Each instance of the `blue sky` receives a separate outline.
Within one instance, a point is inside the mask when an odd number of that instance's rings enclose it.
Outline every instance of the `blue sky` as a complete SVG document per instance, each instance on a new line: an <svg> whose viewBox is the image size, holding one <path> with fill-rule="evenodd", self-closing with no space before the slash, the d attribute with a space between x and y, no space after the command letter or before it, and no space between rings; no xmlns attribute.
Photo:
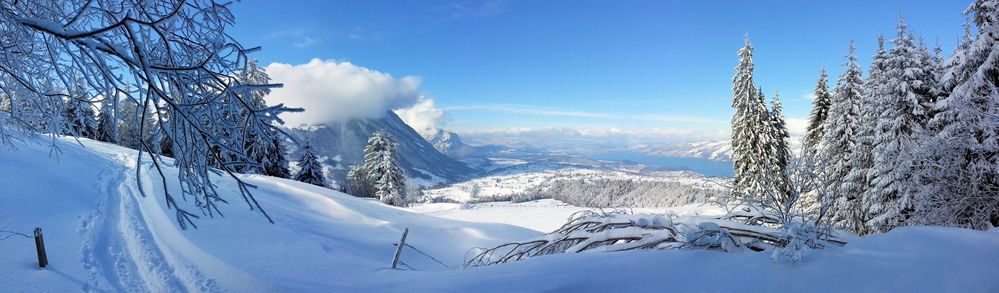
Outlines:
<svg viewBox="0 0 999 293"><path fill-rule="evenodd" d="M236 2L232 7L237 24L230 32L245 45L261 45L265 49L254 57L265 63L303 64L314 58L345 61L394 76L420 76L420 91L435 99L436 107L446 110L447 128L468 129L501 128L613 128L634 129L661 128L712 131L728 129L732 75L744 34L748 33L756 49L756 81L770 95L779 90L789 119L805 118L811 106L805 97L813 90L819 69L824 66L831 73L830 87L841 70L848 42L855 39L861 62L865 69L879 33L892 37L899 12L916 32L930 44L939 43L948 55L960 35L966 1L503 1L249 1Z"/></svg>

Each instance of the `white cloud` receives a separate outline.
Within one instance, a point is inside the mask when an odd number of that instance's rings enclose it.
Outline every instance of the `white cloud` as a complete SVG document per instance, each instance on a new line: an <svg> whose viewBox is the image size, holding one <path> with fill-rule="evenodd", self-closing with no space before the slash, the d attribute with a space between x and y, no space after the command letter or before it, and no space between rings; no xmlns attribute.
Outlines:
<svg viewBox="0 0 999 293"><path fill-rule="evenodd" d="M265 69L275 83L281 83L285 86L274 90L265 98L271 106L282 102L287 106L305 108L304 112L282 114L281 118L293 127L303 124L317 124L354 118L372 118L381 117L387 110L412 107L419 99L421 78L412 76L405 76L397 79L386 73L355 65L349 62L338 62L334 60L313 59L306 64L294 65L279 63L272 63Z"/></svg>
<svg viewBox="0 0 999 293"><path fill-rule="evenodd" d="M802 97L802 99L809 101L813 101L816 97L816 96L814 93L810 92L809 93L805 93Z"/></svg>
<svg viewBox="0 0 999 293"><path fill-rule="evenodd" d="M417 131L422 133L442 127L445 111L436 107L433 99L422 97L417 103L410 107L395 110L396 114L411 127Z"/></svg>

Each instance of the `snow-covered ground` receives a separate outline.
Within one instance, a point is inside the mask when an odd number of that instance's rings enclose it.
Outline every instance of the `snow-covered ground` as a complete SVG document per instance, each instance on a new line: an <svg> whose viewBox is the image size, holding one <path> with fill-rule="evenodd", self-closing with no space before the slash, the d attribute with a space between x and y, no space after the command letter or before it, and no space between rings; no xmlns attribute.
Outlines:
<svg viewBox="0 0 999 293"><path fill-rule="evenodd" d="M476 198L484 198L524 193L534 188L547 185L551 182L557 180L592 180L619 179L639 181L648 181L671 182L706 188L721 188L720 179L702 176L696 173L680 171L670 171L658 172L653 175L642 175L631 172L595 169L567 168L561 168L488 176L457 183L442 187L424 190L424 196L448 198L460 202L467 202Z"/></svg>
<svg viewBox="0 0 999 293"><path fill-rule="evenodd" d="M136 167L134 151L83 139L83 148L71 140L59 140L60 158L50 158L46 139L27 139L27 144L15 143L17 150L0 150L0 229L28 233L36 226L44 229L50 265L43 269L37 268L33 241L16 235L0 242L0 292L148 291L157 292L191 291L280 292L433 292L641 291L645 292L686 291L979 292L999 292L999 231L986 232L952 228L908 227L855 240L843 247L814 252L799 264L770 260L770 253L731 253L685 250L571 254L539 257L509 264L469 269L449 269L411 250L404 251L402 259L416 271L389 269L394 246L404 228L410 228L408 243L452 267L463 262L470 247L484 247L536 237L558 225L575 209L549 200L510 205L495 203L468 206L436 204L403 209L292 181L260 176L246 176L242 179L258 186L255 196L277 223L269 224L259 213L248 211L230 179L219 177L218 189L231 204L221 206L226 217L197 220L198 230L180 230L163 201L159 181L147 163ZM136 168L150 196L142 198L135 186ZM167 180L171 190L179 190L173 180ZM174 169L166 168L168 179L176 174ZM703 209L685 206L687 212Z"/></svg>

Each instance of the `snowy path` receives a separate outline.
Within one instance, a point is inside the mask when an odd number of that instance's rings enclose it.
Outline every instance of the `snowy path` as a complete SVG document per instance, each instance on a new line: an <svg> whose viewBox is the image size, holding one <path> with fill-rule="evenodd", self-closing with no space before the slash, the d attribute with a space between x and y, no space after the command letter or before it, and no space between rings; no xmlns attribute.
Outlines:
<svg viewBox="0 0 999 293"><path fill-rule="evenodd" d="M215 292L222 291L217 281L228 281L225 287L242 291L257 291L266 288L244 273L228 267L196 247L173 225L162 225L157 223L170 223L171 219L160 204L161 197L144 198L136 185L136 155L103 152L114 164L100 172L98 185L102 191L95 213L82 219L81 228L84 235L82 264L91 274L82 291L129 291L168 292L179 288L189 292ZM146 192L154 195L148 163L144 162L141 181ZM211 271L217 278L210 277L204 271Z"/></svg>
<svg viewBox="0 0 999 293"><path fill-rule="evenodd" d="M85 231L86 236L83 244L84 266L92 274L83 291L127 291L131 290L161 292L170 291L171 288L182 288L186 291L218 291L217 286L206 278L182 258L168 258L157 242L156 237L144 218L144 213L137 201L141 196L135 186L135 162L134 157L118 154L113 157L119 164L103 171L99 176L102 179L98 183L104 191L99 198L98 209L92 216L83 219L81 230Z"/></svg>

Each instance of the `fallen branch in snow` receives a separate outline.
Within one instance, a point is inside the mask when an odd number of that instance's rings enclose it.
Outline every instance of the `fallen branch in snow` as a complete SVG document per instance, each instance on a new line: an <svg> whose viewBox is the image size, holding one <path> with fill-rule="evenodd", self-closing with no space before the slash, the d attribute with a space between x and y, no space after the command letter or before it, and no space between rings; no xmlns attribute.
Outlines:
<svg viewBox="0 0 999 293"><path fill-rule="evenodd" d="M754 251L774 250L790 256L795 260L800 259L800 253L783 250L789 243L797 249L805 248L818 249L832 245L841 246L846 242L835 238L820 239L816 236L805 240L801 237L807 229L800 225L791 230L767 226L746 224L726 217L716 218L689 216L635 214L622 210L608 211L585 211L574 214L565 225L549 234L525 242L504 244L493 248L482 250L464 264L465 268L505 263L543 255L597 251L605 252L644 249L698 249L737 252L747 249Z"/></svg>

